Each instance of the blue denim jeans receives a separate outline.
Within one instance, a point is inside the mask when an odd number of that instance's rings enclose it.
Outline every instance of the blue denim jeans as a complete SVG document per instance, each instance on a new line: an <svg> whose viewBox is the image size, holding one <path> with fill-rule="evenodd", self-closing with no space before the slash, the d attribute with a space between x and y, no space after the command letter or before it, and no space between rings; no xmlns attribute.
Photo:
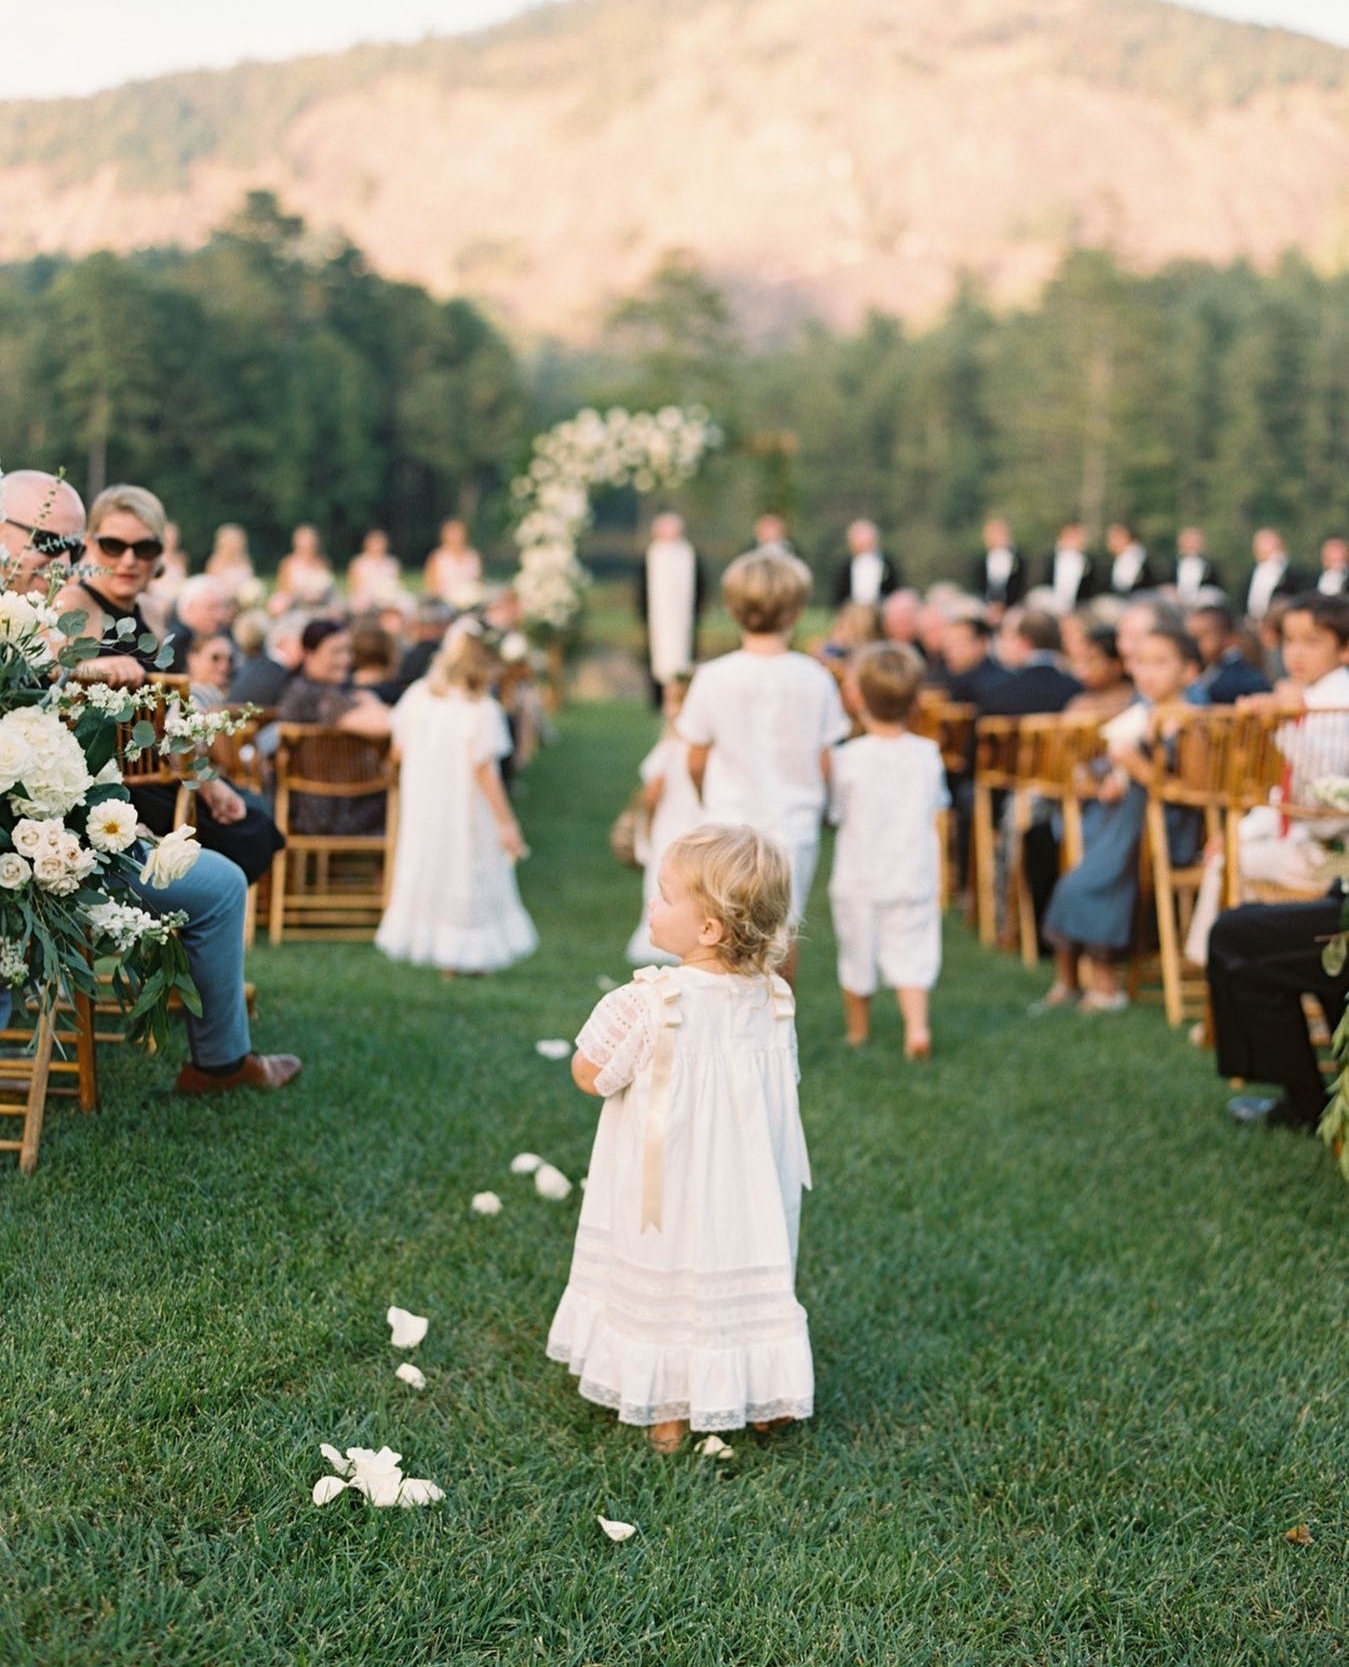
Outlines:
<svg viewBox="0 0 1349 1667"><path fill-rule="evenodd" d="M202 1017L187 1016L190 1053L195 1064L208 1068L230 1065L252 1050L244 990L243 923L247 886L243 873L231 860L205 849L187 875L162 889L138 880L132 884L144 908L155 914L184 911L189 921L178 931L202 1004Z"/></svg>

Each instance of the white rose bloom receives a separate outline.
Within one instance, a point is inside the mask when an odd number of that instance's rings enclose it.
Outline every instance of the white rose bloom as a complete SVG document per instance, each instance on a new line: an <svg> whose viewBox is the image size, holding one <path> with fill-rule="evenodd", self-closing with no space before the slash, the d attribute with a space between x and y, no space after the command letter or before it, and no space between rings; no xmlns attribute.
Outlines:
<svg viewBox="0 0 1349 1667"><path fill-rule="evenodd" d="M0 888L11 890L17 889L28 883L32 876L32 868L28 861L16 852L9 852L0 856Z"/></svg>
<svg viewBox="0 0 1349 1667"><path fill-rule="evenodd" d="M76 889L77 882L69 872L59 852L44 850L38 855L33 864L34 879L40 888L59 894L67 893Z"/></svg>
<svg viewBox="0 0 1349 1667"><path fill-rule="evenodd" d="M86 836L94 850L111 853L124 852L136 839L137 815L133 806L125 800L106 800L94 808L87 820Z"/></svg>
<svg viewBox="0 0 1349 1667"><path fill-rule="evenodd" d="M15 850L24 856L30 858L37 856L46 846L45 830L46 823L28 818L22 818L16 822L12 832L12 840Z"/></svg>
<svg viewBox="0 0 1349 1667"><path fill-rule="evenodd" d="M142 870L141 881L162 888L185 876L195 864L202 850L191 827L183 825L164 837L152 851Z"/></svg>

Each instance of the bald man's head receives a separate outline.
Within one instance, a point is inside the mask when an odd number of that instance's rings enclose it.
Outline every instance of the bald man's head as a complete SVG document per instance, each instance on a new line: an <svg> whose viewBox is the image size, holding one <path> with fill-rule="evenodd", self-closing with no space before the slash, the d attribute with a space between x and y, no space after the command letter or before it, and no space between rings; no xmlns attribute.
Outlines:
<svg viewBox="0 0 1349 1667"><path fill-rule="evenodd" d="M47 566L57 558L74 564L82 555L86 512L80 496L69 484L43 471L17 470L0 477L0 549L4 557L3 587L19 591L43 588Z"/></svg>

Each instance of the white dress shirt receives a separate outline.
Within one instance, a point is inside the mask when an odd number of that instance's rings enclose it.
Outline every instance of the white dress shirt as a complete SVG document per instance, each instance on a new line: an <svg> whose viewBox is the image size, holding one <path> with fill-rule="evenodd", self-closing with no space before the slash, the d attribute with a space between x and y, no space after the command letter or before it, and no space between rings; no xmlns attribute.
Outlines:
<svg viewBox="0 0 1349 1667"><path fill-rule="evenodd" d="M1246 602L1246 613L1254 620L1262 620L1270 605L1275 589L1282 579L1287 567L1287 557L1276 559L1271 558L1257 563L1250 580Z"/></svg>
<svg viewBox="0 0 1349 1667"><path fill-rule="evenodd" d="M879 602L883 577L883 562L879 553L873 550L862 552L852 557L850 568L850 596L854 603L874 606Z"/></svg>
<svg viewBox="0 0 1349 1667"><path fill-rule="evenodd" d="M1070 612L1076 607L1078 594L1086 569L1086 558L1084 552L1060 547L1055 549L1052 587L1057 605L1065 613Z"/></svg>

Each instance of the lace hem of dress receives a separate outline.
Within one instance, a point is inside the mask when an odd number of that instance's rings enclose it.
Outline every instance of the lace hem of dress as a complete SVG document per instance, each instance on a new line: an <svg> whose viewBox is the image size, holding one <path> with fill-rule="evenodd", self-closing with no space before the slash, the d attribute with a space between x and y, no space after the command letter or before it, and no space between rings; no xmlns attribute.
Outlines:
<svg viewBox="0 0 1349 1667"><path fill-rule="evenodd" d="M624 1402L620 1394L607 1386L582 1376L577 1387L582 1397L615 1413L621 1423L642 1427L679 1420L688 1421L693 1431L723 1431L743 1428L751 1424L772 1422L779 1419L805 1420L813 1416L813 1397L784 1397L761 1403L748 1403L743 1408L693 1411L688 1399L643 1405ZM565 1365L570 1361L569 1350L550 1344L548 1358Z"/></svg>

